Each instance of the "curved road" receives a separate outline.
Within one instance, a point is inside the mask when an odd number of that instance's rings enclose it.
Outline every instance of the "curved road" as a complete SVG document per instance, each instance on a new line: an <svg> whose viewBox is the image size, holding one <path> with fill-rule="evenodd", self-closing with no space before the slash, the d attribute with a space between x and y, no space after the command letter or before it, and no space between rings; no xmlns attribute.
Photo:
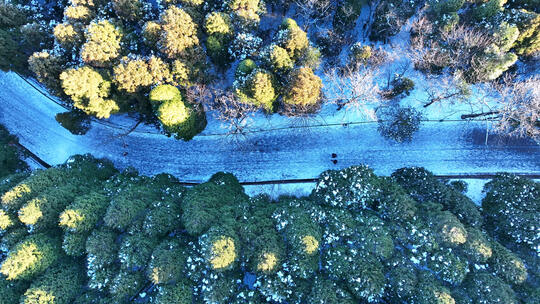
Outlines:
<svg viewBox="0 0 540 304"><path fill-rule="evenodd" d="M93 128L84 136L74 136L55 122L54 114L65 111L61 106L51 101L13 73L0 73L0 122L19 137L21 143L49 164L63 163L70 155L86 153L109 158L119 167L133 166L143 174L171 173L186 182L200 182L206 180L216 171L226 171L234 173L242 181L315 178L324 170L341 168L364 163L373 167L378 174L389 174L396 169L406 166L422 166L440 175L471 173L492 173L501 171L540 174L540 147L531 141L500 138L495 136L489 136L485 146L485 122L429 122L422 125L421 129L410 144L397 144L384 140L377 132L377 124L318 127L303 129L277 130L253 133L242 144L233 145L227 137L219 135L197 137L189 142L178 141L161 135L135 131L126 136L122 135L124 130L93 122ZM332 163L331 154L337 154L337 164Z"/></svg>

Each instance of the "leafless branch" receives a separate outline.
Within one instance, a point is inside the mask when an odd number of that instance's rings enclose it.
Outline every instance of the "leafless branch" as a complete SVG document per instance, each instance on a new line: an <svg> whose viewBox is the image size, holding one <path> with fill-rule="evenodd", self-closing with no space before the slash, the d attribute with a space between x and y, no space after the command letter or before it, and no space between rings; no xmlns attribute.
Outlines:
<svg viewBox="0 0 540 304"><path fill-rule="evenodd" d="M352 71L348 68L344 68L340 73L337 69L333 69L327 72L326 77L328 81L326 95L329 102L337 104L338 109L342 109L359 111L368 117L375 119L374 107L380 103L380 94L381 90L376 82L377 74L374 69L368 67L364 67L356 71Z"/></svg>

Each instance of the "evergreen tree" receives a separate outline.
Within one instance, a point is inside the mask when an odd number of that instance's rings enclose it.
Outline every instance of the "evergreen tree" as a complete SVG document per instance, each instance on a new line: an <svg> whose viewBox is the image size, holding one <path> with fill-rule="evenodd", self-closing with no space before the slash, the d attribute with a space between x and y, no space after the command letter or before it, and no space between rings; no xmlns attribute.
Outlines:
<svg viewBox="0 0 540 304"><path fill-rule="evenodd" d="M63 262L50 268L42 275L33 281L29 289L27 289L21 299L21 303L26 304L44 304L48 303L63 304L68 304L72 302L78 294L82 291L84 282L84 275L81 271L80 266L73 262Z"/></svg>
<svg viewBox="0 0 540 304"><path fill-rule="evenodd" d="M160 18L161 28L162 29L158 43L158 49L169 58L187 57L189 49L196 48L199 44L198 31L198 27L189 14L182 9L175 6L172 6L163 12Z"/></svg>
<svg viewBox="0 0 540 304"><path fill-rule="evenodd" d="M288 105L295 106L300 108L314 106L319 101L322 87L322 80L317 76L313 72L310 68L299 68L290 73L289 79L289 83L285 91L286 92L283 98L283 102Z"/></svg>
<svg viewBox="0 0 540 304"><path fill-rule="evenodd" d="M84 66L79 68L71 69L66 70L60 74L60 78L64 92L67 95L71 98L75 107L90 115L93 115L99 118L107 118L116 112L120 109L118 105L113 99L109 99L111 94L111 82L107 76L88 66Z"/></svg>
<svg viewBox="0 0 540 304"><path fill-rule="evenodd" d="M236 90L236 93L243 102L262 108L271 113L273 109L273 104L277 97L278 96L275 87L275 81L273 75L266 71L261 69L254 69L246 78L241 87Z"/></svg>
<svg viewBox="0 0 540 304"><path fill-rule="evenodd" d="M121 41L124 34L121 28L120 28L111 22L103 19L102 21L91 23L88 27L85 34L86 41L82 47L80 56L83 61L88 64L95 67L107 67L111 65L113 61L119 57L121 53Z"/></svg>
<svg viewBox="0 0 540 304"><path fill-rule="evenodd" d="M0 267L0 272L5 276L7 280L30 280L42 273L50 266L54 264L61 255L59 241L44 234L35 234L27 237L22 240L9 251L8 255Z"/></svg>
<svg viewBox="0 0 540 304"><path fill-rule="evenodd" d="M19 151L12 144L18 141L16 137L9 134L8 130L1 125L0 126L0 179L17 172L25 172L28 168L27 164L21 159L21 155Z"/></svg>

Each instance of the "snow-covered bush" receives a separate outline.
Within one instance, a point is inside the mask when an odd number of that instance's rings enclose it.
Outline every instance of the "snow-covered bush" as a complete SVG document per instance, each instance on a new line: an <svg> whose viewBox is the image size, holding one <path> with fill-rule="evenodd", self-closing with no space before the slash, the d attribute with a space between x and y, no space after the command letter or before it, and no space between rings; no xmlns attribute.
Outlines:
<svg viewBox="0 0 540 304"><path fill-rule="evenodd" d="M509 174L501 174L485 185L484 190L486 195L482 202L482 213L485 218L488 230L504 244L510 244L514 243L524 245L532 252L540 256L540 236L538 232L540 228L537 220L540 215L540 185L530 180Z"/></svg>
<svg viewBox="0 0 540 304"><path fill-rule="evenodd" d="M234 58L238 60L243 60L252 57L256 56L258 53L262 43L262 39L249 33L239 33L235 37L228 50L229 54Z"/></svg>
<svg viewBox="0 0 540 304"><path fill-rule="evenodd" d="M388 109L384 109L380 116L378 131L386 138L394 140L399 143L404 142L409 142L412 140L413 136L419 129L422 116L420 112L412 108L393 107Z"/></svg>

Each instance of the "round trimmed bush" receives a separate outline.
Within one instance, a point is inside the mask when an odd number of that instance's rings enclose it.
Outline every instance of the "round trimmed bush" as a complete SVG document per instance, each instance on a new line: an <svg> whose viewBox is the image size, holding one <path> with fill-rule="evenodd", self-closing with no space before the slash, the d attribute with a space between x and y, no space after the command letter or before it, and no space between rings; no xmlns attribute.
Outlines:
<svg viewBox="0 0 540 304"><path fill-rule="evenodd" d="M176 138L188 141L203 130L206 125L206 117L204 113L201 109L183 101L180 91L176 87L169 85L160 85L153 89L150 94L150 101L154 107L156 115L166 132L175 134Z"/></svg>
<svg viewBox="0 0 540 304"><path fill-rule="evenodd" d="M255 62L253 60L249 59L245 59L240 62L235 72L236 77L246 76L253 72L257 67Z"/></svg>

